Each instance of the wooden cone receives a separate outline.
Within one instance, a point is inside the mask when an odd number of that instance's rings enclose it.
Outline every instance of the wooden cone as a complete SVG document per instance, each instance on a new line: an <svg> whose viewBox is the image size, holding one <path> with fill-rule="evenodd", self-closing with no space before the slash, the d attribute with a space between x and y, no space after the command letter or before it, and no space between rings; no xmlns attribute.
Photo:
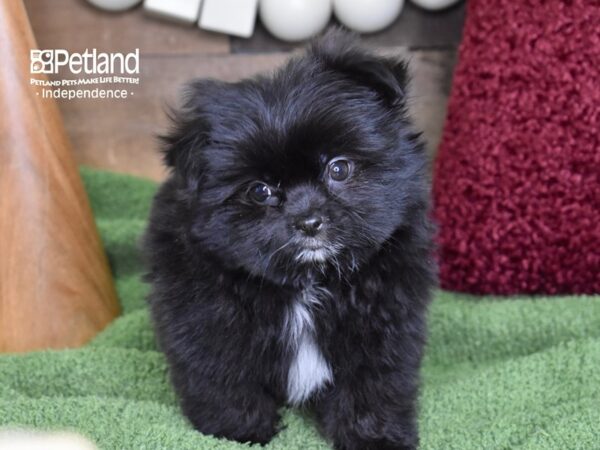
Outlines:
<svg viewBox="0 0 600 450"><path fill-rule="evenodd" d="M106 326L119 312L117 297L106 259L57 105L54 101L35 94L41 89L30 86L29 50L37 48L22 0L0 0L0 352L26 351L38 349L74 347L84 344Z"/></svg>

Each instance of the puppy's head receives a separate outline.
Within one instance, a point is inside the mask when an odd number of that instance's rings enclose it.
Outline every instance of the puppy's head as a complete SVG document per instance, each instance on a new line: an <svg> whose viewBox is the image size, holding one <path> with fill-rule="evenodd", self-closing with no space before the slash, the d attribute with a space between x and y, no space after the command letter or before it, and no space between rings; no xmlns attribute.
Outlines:
<svg viewBox="0 0 600 450"><path fill-rule="evenodd" d="M262 77L230 84L213 81L195 81L188 88L185 105L174 116L174 128L165 139L165 160L172 170L179 192L178 198L187 205L189 234L196 245L219 258L226 264L281 283L312 266L322 271L330 266L337 271L355 270L386 242L406 219L407 213L423 196L422 170L425 159L422 148L405 115L405 92L406 66L402 61L373 55L359 47L352 36L336 31L329 33L311 45L304 55L292 60L271 77Z"/></svg>

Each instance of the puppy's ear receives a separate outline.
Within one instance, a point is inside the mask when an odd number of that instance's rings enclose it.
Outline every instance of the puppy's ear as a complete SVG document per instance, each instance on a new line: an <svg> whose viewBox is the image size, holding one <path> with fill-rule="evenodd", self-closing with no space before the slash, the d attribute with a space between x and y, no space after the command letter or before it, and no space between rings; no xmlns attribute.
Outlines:
<svg viewBox="0 0 600 450"><path fill-rule="evenodd" d="M313 42L309 48L308 54L316 59L323 68L339 72L361 84L370 88L377 92L388 105L395 106L403 103L405 99L405 92L408 81L408 72L407 65L403 60L376 55L359 46L357 35L334 28Z"/></svg>
<svg viewBox="0 0 600 450"><path fill-rule="evenodd" d="M213 94L219 87L219 83L209 80L197 80L186 86L183 95L182 105L176 109L170 109L167 113L172 125L168 133L161 136L163 159L166 165L172 169L176 175L186 177L192 174L200 175L202 162L200 155L201 149L209 143L211 127L210 120L210 105L213 100Z"/></svg>

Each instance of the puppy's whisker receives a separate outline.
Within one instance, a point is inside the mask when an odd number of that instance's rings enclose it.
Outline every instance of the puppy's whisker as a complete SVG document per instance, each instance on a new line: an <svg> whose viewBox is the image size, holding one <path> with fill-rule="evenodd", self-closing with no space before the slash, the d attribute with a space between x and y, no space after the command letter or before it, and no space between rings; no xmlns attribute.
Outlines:
<svg viewBox="0 0 600 450"><path fill-rule="evenodd" d="M342 281L342 276L340 264L338 259L337 256L333 255L332 256L332 262L337 271L338 277L339 280Z"/></svg>
<svg viewBox="0 0 600 450"><path fill-rule="evenodd" d="M262 271L261 282L259 286L259 293L262 289L262 286L272 260L275 255L282 250L288 246L292 243L292 239L289 239L289 240L270 254L267 258L267 260Z"/></svg>

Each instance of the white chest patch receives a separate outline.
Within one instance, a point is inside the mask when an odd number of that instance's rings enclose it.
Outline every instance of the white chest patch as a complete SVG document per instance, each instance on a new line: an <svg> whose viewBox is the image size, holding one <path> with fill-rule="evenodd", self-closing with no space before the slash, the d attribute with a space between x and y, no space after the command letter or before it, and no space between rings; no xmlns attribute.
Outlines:
<svg viewBox="0 0 600 450"><path fill-rule="evenodd" d="M331 382L333 378L330 367L322 355L315 338L315 332L311 308L320 304L315 290L306 290L289 311L284 324L284 331L287 335L287 341L294 355L288 373L287 397L290 404L299 404L309 398L311 394L327 383Z"/></svg>

